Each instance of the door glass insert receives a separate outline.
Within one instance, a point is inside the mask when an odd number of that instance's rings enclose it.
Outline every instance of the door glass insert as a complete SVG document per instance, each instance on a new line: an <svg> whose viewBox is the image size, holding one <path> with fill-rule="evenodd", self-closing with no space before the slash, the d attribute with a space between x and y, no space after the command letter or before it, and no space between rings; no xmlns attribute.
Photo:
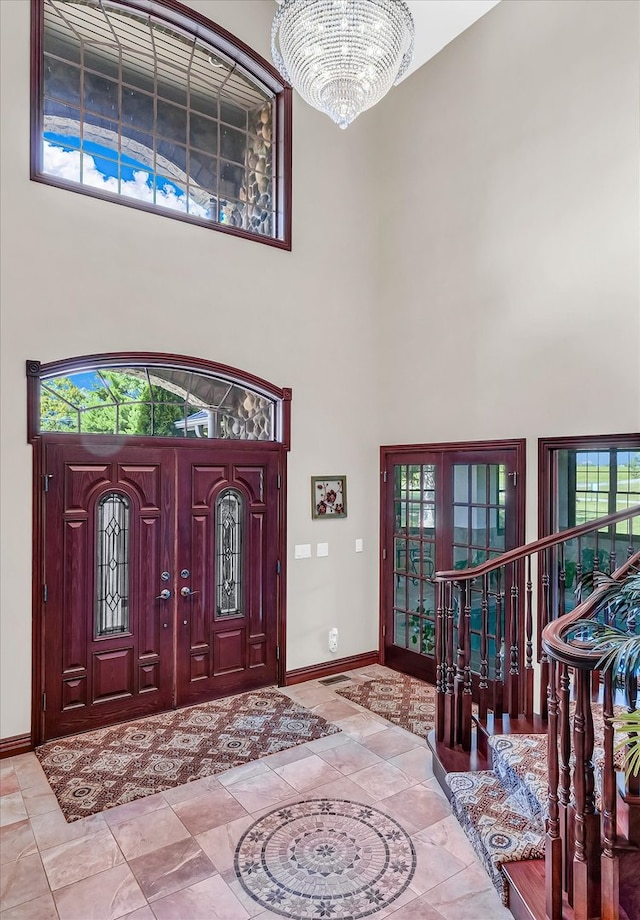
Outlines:
<svg viewBox="0 0 640 920"><path fill-rule="evenodd" d="M242 581L243 559L243 536L244 507L243 496L237 491L230 488L220 493L215 504L216 538L215 576L216 590L216 619L241 616L243 612L243 585Z"/></svg>
<svg viewBox="0 0 640 920"><path fill-rule="evenodd" d="M436 469L434 464L401 464L394 467L394 507L395 511L394 542L394 644L421 654L433 655L435 635L435 588L433 577L435 573Z"/></svg>
<svg viewBox="0 0 640 920"><path fill-rule="evenodd" d="M129 562L130 504L127 496L118 492L112 492L105 495L99 502L97 508L97 567L96 588L95 637L97 638L129 632Z"/></svg>

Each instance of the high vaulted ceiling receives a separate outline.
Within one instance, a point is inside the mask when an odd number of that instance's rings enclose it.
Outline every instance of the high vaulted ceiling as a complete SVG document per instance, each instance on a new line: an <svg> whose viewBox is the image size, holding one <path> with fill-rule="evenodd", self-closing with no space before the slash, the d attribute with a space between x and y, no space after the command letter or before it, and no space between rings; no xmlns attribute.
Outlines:
<svg viewBox="0 0 640 920"><path fill-rule="evenodd" d="M412 73L499 2L499 0L406 0L415 21L415 49L413 61L406 74Z"/></svg>

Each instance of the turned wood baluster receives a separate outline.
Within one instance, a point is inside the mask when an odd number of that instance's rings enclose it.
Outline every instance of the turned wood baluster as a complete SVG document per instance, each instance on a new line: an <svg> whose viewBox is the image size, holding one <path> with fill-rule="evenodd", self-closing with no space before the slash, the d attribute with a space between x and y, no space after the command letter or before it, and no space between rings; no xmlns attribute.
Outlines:
<svg viewBox="0 0 640 920"><path fill-rule="evenodd" d="M539 563L542 567L541 584L541 596L539 606L540 612L538 632L538 658L540 665L541 692L540 697L540 713L543 719L547 717L547 695L545 689L549 683L549 664L548 657L541 644L542 631L549 621L550 603L550 580L549 576L550 556L549 549L545 549L539 556Z"/></svg>
<svg viewBox="0 0 640 920"><path fill-rule="evenodd" d="M494 677L493 692L493 704L494 716L496 720L503 717L503 670L502 666L503 606L502 579L502 568L495 571L496 581L496 612L495 635Z"/></svg>
<svg viewBox="0 0 640 920"><path fill-rule="evenodd" d="M446 678L445 647L445 584L441 582L438 585L438 597L436 613L435 653L436 657L436 737L439 742L444 740L445 724L444 714L445 708Z"/></svg>
<svg viewBox="0 0 640 920"><path fill-rule="evenodd" d="M549 668L548 707L548 816L545 846L545 868L546 914L547 920L562 920L562 907L563 841L560 834L558 799L558 781L559 777L558 756L558 698L556 682L557 663L552 661Z"/></svg>
<svg viewBox="0 0 640 920"><path fill-rule="evenodd" d="M616 777L614 767L614 728L612 724L613 712L613 678L611 670L606 670L604 677L604 699L603 706L604 728L604 758L602 804L603 812L603 850L601 860L602 898L601 899L603 920L619 920L619 861L614 851L614 846L616 839L617 809L617 800Z"/></svg>
<svg viewBox="0 0 640 920"><path fill-rule="evenodd" d="M461 742L463 750L471 751L472 721L472 687L471 664L471 604L472 582L465 582L464 607L464 660L462 706L462 725Z"/></svg>
<svg viewBox="0 0 640 920"><path fill-rule="evenodd" d="M566 548L564 543L560 543L558 547L559 552L558 559L558 590L556 604L555 619L567 612L566 607L566 569L565 552Z"/></svg>
<svg viewBox="0 0 640 920"><path fill-rule="evenodd" d="M488 618L489 596L489 576L484 574L482 585L481 613L480 668L479 691L479 717L484 720L487 714L488 704L487 694L488 688Z"/></svg>
<svg viewBox="0 0 640 920"><path fill-rule="evenodd" d="M445 733L444 742L447 747L453 748L455 744L455 710L454 677L455 673L454 660L454 609L453 586L450 582L446 584L446 604L446 679L445 702Z"/></svg>
<svg viewBox="0 0 640 920"><path fill-rule="evenodd" d="M459 586L458 598L459 596L456 665L455 686L455 697L456 701L455 710L456 729L455 734L456 744L463 744L463 696L466 640L465 635L468 624L466 613L470 586L468 581L463 581Z"/></svg>
<svg viewBox="0 0 640 920"><path fill-rule="evenodd" d="M570 683L569 670L567 664L559 664L559 739L560 763L559 813L560 835L563 841L563 851L564 855L562 883L571 900L573 896L572 887L572 847L571 814L570 804L571 800L571 771L570 767L571 745L570 698Z"/></svg>
<svg viewBox="0 0 640 920"><path fill-rule="evenodd" d="M573 865L573 906L576 920L588 920L599 915L600 887L599 816L595 813L594 790L594 776L592 759L593 749L593 723L590 704L590 671L576 669L577 699L574 723L574 742L575 758L574 781L575 803L575 845Z"/></svg>
<svg viewBox="0 0 640 920"><path fill-rule="evenodd" d="M532 558L530 554L526 559L525 616L526 658L525 662L524 713L527 719L533 719L534 701L533 643L533 614L532 609L533 593L532 570Z"/></svg>
<svg viewBox="0 0 640 920"><path fill-rule="evenodd" d="M517 718L520 711L520 687L518 633L518 608L519 604L518 567L517 563L512 566L512 584L510 590L510 617L509 630L510 636L508 690L508 710L511 718Z"/></svg>

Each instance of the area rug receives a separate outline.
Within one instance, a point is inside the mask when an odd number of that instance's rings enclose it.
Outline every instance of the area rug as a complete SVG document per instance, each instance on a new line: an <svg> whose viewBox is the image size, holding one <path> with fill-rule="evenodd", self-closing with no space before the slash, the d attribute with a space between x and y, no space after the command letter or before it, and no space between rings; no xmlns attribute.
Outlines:
<svg viewBox="0 0 640 920"><path fill-rule="evenodd" d="M337 732L341 730L272 688L197 705L47 743L36 749L36 753L66 820L70 822L113 807L205 777L217 774L259 758Z"/></svg>
<svg viewBox="0 0 640 920"><path fill-rule="evenodd" d="M435 723L435 687L410 676L398 673L396 677L376 679L354 683L350 686L335 690L336 693L379 715L424 739L433 728Z"/></svg>

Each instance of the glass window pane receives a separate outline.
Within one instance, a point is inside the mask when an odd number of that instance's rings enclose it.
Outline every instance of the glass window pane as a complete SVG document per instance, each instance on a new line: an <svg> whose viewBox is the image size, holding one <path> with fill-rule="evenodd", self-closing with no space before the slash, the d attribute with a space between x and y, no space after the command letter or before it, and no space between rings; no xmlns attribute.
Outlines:
<svg viewBox="0 0 640 920"><path fill-rule="evenodd" d="M277 237L286 224L279 217L274 171L277 145L272 143L275 93L266 86L257 61L255 76L244 72L202 38L196 22L189 36L187 20L174 29L167 23L159 24L126 3L85 0L75 3L43 3L44 53L42 63L42 95L44 102L45 155L38 167L43 175L78 183L114 197L137 199L152 207L165 208L214 224L221 224L262 236ZM84 140L106 149L85 148L86 157L78 157L77 126L84 125ZM70 103L80 108L71 117L60 109ZM157 174L174 183L170 186L157 180ZM201 154L210 154L206 163Z"/></svg>
<svg viewBox="0 0 640 920"><path fill-rule="evenodd" d="M126 495L116 492L110 492L99 501L97 508L96 594L95 615L95 634L96 638L129 632L129 552L130 502Z"/></svg>
<svg viewBox="0 0 640 920"><path fill-rule="evenodd" d="M276 400L220 378L187 372L177 367L101 368L43 380L41 384L41 429L51 431L78 431L79 418L82 431L168 437L200 437L242 440L275 440Z"/></svg>
<svg viewBox="0 0 640 920"><path fill-rule="evenodd" d="M453 468L454 482L454 502L465 503L469 501L469 466L465 464L455 464Z"/></svg>
<svg viewBox="0 0 640 920"><path fill-rule="evenodd" d="M216 500L215 511L216 544L215 567L216 601L216 619L239 616L243 613L243 561L244 526L243 497L239 492L230 489L222 492Z"/></svg>

